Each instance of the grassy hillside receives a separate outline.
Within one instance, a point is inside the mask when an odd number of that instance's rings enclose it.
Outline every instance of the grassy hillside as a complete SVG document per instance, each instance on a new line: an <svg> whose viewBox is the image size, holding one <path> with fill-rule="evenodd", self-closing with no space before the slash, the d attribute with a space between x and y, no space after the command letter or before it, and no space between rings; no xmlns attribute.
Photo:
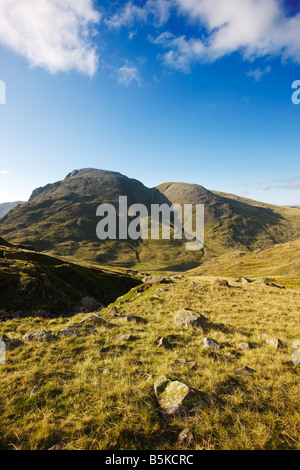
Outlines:
<svg viewBox="0 0 300 470"><path fill-rule="evenodd" d="M279 289L275 287L256 285L241 285L231 282L229 287L216 285L213 278L190 275L173 279L167 284L156 285L144 291L137 287L110 306L118 310L104 309L101 313L108 323L85 332L81 336L60 337L49 343L29 342L7 353L7 364L0 366L0 448L5 449L48 449L54 446L60 449L247 449L300 449L299 366L292 364L292 342L300 339L299 310L299 289ZM182 415L168 416L163 414L154 392L154 381L163 374L179 381L201 392L204 403ZM27 332L44 329L55 335L66 325L77 323L86 317L82 313L70 320L61 318L49 320L40 318L16 319L0 324L0 333L19 340ZM183 308L190 308L204 315L209 321L208 330L174 327L174 315ZM203 338L208 336L219 343L220 351L210 351L203 346ZM180 443L177 438L183 429L188 429L192 435L188 443ZM284 347L277 350L265 341L279 336ZM168 339L171 348L165 349L157 346L160 336ZM140 316L145 321L138 323L125 321L128 315ZM248 376L236 374L246 366L253 370ZM242 349L238 344L248 342L252 349ZM129 338L119 334L131 334Z"/></svg>
<svg viewBox="0 0 300 470"><path fill-rule="evenodd" d="M0 308L13 316L27 316L38 310L45 310L47 314L56 316L69 313L79 306L81 301L85 297L93 297L99 304L106 305L127 291L138 283L136 279L125 274L106 271L96 268L87 268L45 255L13 246L0 238Z"/></svg>
<svg viewBox="0 0 300 470"><path fill-rule="evenodd" d="M263 250L257 250L253 252L240 252L230 253L214 259L205 263L198 268L196 268L193 272L198 275L225 276L234 278L238 277L267 278L273 277L286 285L299 284L300 274L300 240L278 245L271 248Z"/></svg>
<svg viewBox="0 0 300 470"><path fill-rule="evenodd" d="M0 229L3 236L11 242L32 244L36 248L53 255L111 266L120 266L139 269L176 269L183 270L195 267L207 259L229 251L238 249L251 250L295 239L300 236L300 208L272 206L228 195L210 192L201 186L181 183L166 183L152 189L147 188L141 183L117 173L100 170L85 169L74 171L63 180L34 191L29 202L16 208L0 221ZM203 251L192 252L185 249L185 240L174 240L116 241L110 240L100 241L96 236L96 226L99 220L96 216L96 210L99 204L109 202L117 206L119 195L128 195L128 204L143 203L149 208L152 203L180 204L189 203L205 204L205 246Z"/></svg>

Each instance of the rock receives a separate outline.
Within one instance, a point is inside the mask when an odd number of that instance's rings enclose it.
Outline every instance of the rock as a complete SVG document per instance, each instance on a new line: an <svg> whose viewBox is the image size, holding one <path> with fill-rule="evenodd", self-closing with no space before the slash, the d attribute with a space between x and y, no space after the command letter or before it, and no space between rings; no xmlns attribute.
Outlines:
<svg viewBox="0 0 300 470"><path fill-rule="evenodd" d="M121 334L117 336L113 339L116 341L128 341L132 338L131 334Z"/></svg>
<svg viewBox="0 0 300 470"><path fill-rule="evenodd" d="M244 350L248 350L253 349L253 345L252 347L251 343L245 342L243 343L239 343L238 345L239 349Z"/></svg>
<svg viewBox="0 0 300 470"><path fill-rule="evenodd" d="M229 284L227 280L215 280L213 283L214 285L223 286L229 287Z"/></svg>
<svg viewBox="0 0 300 470"><path fill-rule="evenodd" d="M247 254L244 252L238 252L240 253L236 253L232 255L233 260L235 258L239 258L244 256Z"/></svg>
<svg viewBox="0 0 300 470"><path fill-rule="evenodd" d="M148 276L144 278L143 278L142 282L146 285L151 286L155 284L161 283L161 282L165 279L160 276Z"/></svg>
<svg viewBox="0 0 300 470"><path fill-rule="evenodd" d="M174 381L165 376L161 376L154 382L154 390L159 404L163 411L168 415L180 414L189 412L197 405L204 405L204 401L201 393L191 388L185 384L176 380Z"/></svg>
<svg viewBox="0 0 300 470"><path fill-rule="evenodd" d="M83 298L82 298L79 304L75 307L74 312L77 313L85 312L86 313L98 311L103 310L101 309L106 308L92 297L85 297Z"/></svg>
<svg viewBox="0 0 300 470"><path fill-rule="evenodd" d="M192 361L189 361L185 359L179 359L179 362L181 362L187 366L190 370L194 369L196 366L196 362Z"/></svg>
<svg viewBox="0 0 300 470"><path fill-rule="evenodd" d="M51 333L44 330L38 330L40 331L31 332L24 335L23 338L24 342L36 341L39 342L50 342L55 340L55 338Z"/></svg>
<svg viewBox="0 0 300 470"><path fill-rule="evenodd" d="M266 286L268 285L266 281L264 280L266 279L258 279L254 281L253 284L257 284L259 285Z"/></svg>
<svg viewBox="0 0 300 470"><path fill-rule="evenodd" d="M61 442L57 443L53 446L48 449L50 451L62 451L67 449L67 444L64 443L64 442Z"/></svg>
<svg viewBox="0 0 300 470"><path fill-rule="evenodd" d="M123 320L127 322L140 323L145 323L146 321L146 320L140 317L136 316L125 316L127 317L122 317Z"/></svg>
<svg viewBox="0 0 300 470"><path fill-rule="evenodd" d="M23 341L22 341L19 339L11 339L7 336L6 335L2 335L0 339L0 340L4 342L5 344L6 351L11 351L19 347L24 345Z"/></svg>
<svg viewBox="0 0 300 470"><path fill-rule="evenodd" d="M107 311L107 315L108 314L111 316L120 316L120 314L117 309L118 308L114 307L112 308Z"/></svg>
<svg viewBox="0 0 300 470"><path fill-rule="evenodd" d="M71 325L69 325L67 326L58 331L57 334L58 337L61 336L69 337L74 336L81 336L80 329L80 325L79 323L75 323Z"/></svg>
<svg viewBox="0 0 300 470"><path fill-rule="evenodd" d="M204 329L207 327L208 319L199 313L190 309L183 309L175 315L174 322L174 326L184 328L182 327L189 328L196 328L200 327L200 328Z"/></svg>
<svg viewBox="0 0 300 470"><path fill-rule="evenodd" d="M95 328L90 325L86 325L85 323L74 323L66 326L57 332L57 337L63 336L67 337L71 337L74 336L79 337L92 334L96 334L97 332Z"/></svg>
<svg viewBox="0 0 300 470"><path fill-rule="evenodd" d="M285 347L284 346L282 342L279 338L273 337L275 338L270 338L266 340L266 343L271 346L277 349L281 349Z"/></svg>
<svg viewBox="0 0 300 470"><path fill-rule="evenodd" d="M107 324L106 320L105 320L98 315L94 314L95 315L91 315L85 318L78 323L81 325L98 326L102 326Z"/></svg>
<svg viewBox="0 0 300 470"><path fill-rule="evenodd" d="M191 445L194 439L192 432L187 428L184 428L180 433L178 437L178 444L181 446L187 447Z"/></svg>
<svg viewBox="0 0 300 470"><path fill-rule="evenodd" d="M236 375L247 376L252 374L256 372L255 370L250 368L247 366L246 366L242 369L238 369L234 370L234 372Z"/></svg>
<svg viewBox="0 0 300 470"><path fill-rule="evenodd" d="M203 343L204 347L213 350L220 350L221 346L215 341L212 339L208 337L207 337L203 339Z"/></svg>
<svg viewBox="0 0 300 470"><path fill-rule="evenodd" d="M112 347L110 346L105 346L107 347L103 347L98 351L100 354L105 353L111 351Z"/></svg>
<svg viewBox="0 0 300 470"><path fill-rule="evenodd" d="M35 317L36 318L49 318L49 315L47 311L43 310L35 310L31 312L31 316Z"/></svg>
<svg viewBox="0 0 300 470"><path fill-rule="evenodd" d="M42 387L42 383L36 383L33 387L30 392L30 397L32 397L38 394L39 391Z"/></svg>
<svg viewBox="0 0 300 470"><path fill-rule="evenodd" d="M253 283L253 281L249 279L245 278L241 278L242 285L243 284L248 284Z"/></svg>
<svg viewBox="0 0 300 470"><path fill-rule="evenodd" d="M11 316L7 311L2 309L1 311L0 309L0 319L2 320L6 320L10 318Z"/></svg>
<svg viewBox="0 0 300 470"><path fill-rule="evenodd" d="M165 349L170 349L171 347L171 346L167 338L163 337L161 337L159 341L159 342L158 346Z"/></svg>

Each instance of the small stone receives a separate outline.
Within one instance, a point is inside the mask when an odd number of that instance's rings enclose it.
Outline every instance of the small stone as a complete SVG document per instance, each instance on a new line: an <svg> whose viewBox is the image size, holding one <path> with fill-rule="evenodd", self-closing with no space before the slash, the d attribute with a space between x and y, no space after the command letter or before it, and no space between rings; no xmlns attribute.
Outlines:
<svg viewBox="0 0 300 470"><path fill-rule="evenodd" d="M105 320L98 315L96 315L94 314L87 317L80 321L79 325L101 326L107 324L106 320Z"/></svg>
<svg viewBox="0 0 300 470"><path fill-rule="evenodd" d="M125 316L127 317L122 317L123 320L127 322L140 323L145 323L145 320L143 318L136 316Z"/></svg>
<svg viewBox="0 0 300 470"><path fill-rule="evenodd" d="M98 351L100 354L108 352L113 348L110 346L106 346L108 347L103 347Z"/></svg>
<svg viewBox="0 0 300 470"><path fill-rule="evenodd" d="M121 334L117 336L113 339L116 341L128 341L132 338L131 334Z"/></svg>
<svg viewBox="0 0 300 470"><path fill-rule="evenodd" d="M188 369L192 370L193 369L196 367L196 362L192 361L189 361L185 359L179 359L178 361L183 363L184 364L188 367Z"/></svg>
<svg viewBox="0 0 300 470"><path fill-rule="evenodd" d="M95 334L97 333L96 329L92 327L81 322L82 323L74 323L65 327L58 331L57 336L59 337L61 336L70 337L74 336L79 337L85 336L83 335Z"/></svg>
<svg viewBox="0 0 300 470"><path fill-rule="evenodd" d="M87 311L97 311L103 308L103 306L92 297L83 297L80 302L80 306Z"/></svg>
<svg viewBox="0 0 300 470"><path fill-rule="evenodd" d="M181 446L187 447L191 445L194 439L192 432L187 428L184 428L180 433L178 437L178 444Z"/></svg>
<svg viewBox="0 0 300 470"><path fill-rule="evenodd" d="M204 405L204 400L200 392L191 388L185 384L176 380L169 379L165 376L160 376L154 384L154 390L159 404L163 411L168 415L182 414L182 413L191 411L192 408L198 405Z"/></svg>
<svg viewBox="0 0 300 470"><path fill-rule="evenodd" d="M274 338L270 338L266 340L266 343L271 346L277 349L281 349L285 347L284 346L282 342L279 338L275 337Z"/></svg>
<svg viewBox="0 0 300 470"><path fill-rule="evenodd" d="M246 342L242 343L239 343L238 345L239 349L244 350L249 350L253 348L253 347L250 343Z"/></svg>
<svg viewBox="0 0 300 470"><path fill-rule="evenodd" d="M163 337L161 337L159 341L159 342L158 346L165 349L170 349L171 347L171 346L167 338Z"/></svg>
<svg viewBox="0 0 300 470"><path fill-rule="evenodd" d="M178 327L193 328L202 327L200 328L204 329L207 327L208 319L199 313L190 309L185 308L176 314L174 320L174 326Z"/></svg>
<svg viewBox="0 0 300 470"><path fill-rule="evenodd" d="M203 339L203 343L204 347L213 350L220 350L221 346L215 341L212 339L208 337L207 337Z"/></svg>
<svg viewBox="0 0 300 470"><path fill-rule="evenodd" d="M215 280L214 283L215 285L229 287L229 284L227 280Z"/></svg>
<svg viewBox="0 0 300 470"><path fill-rule="evenodd" d="M245 278L241 278L242 285L243 284L248 284L253 283L253 281L249 279Z"/></svg>
<svg viewBox="0 0 300 470"><path fill-rule="evenodd" d="M42 384L40 383L36 383L33 387L30 392L30 396L32 397L37 395L42 386Z"/></svg>
<svg viewBox="0 0 300 470"><path fill-rule="evenodd" d="M146 285L151 286L155 284L161 283L163 280L164 279L160 276L148 276L144 278L143 278L142 282Z"/></svg>
<svg viewBox="0 0 300 470"><path fill-rule="evenodd" d="M19 347L24 345L23 341L22 341L19 339L10 339L8 336L4 335L0 338L1 342L2 341L5 343L6 351L11 351Z"/></svg>
<svg viewBox="0 0 300 470"><path fill-rule="evenodd" d="M44 330L38 330L40 331L31 332L24 335L23 338L24 342L34 341L41 342L50 342L55 340L55 338L51 333Z"/></svg>
<svg viewBox="0 0 300 470"><path fill-rule="evenodd" d="M61 451L66 450L67 446L64 442L60 442L56 444L47 450L51 451Z"/></svg>
<svg viewBox="0 0 300 470"><path fill-rule="evenodd" d="M234 372L236 375L247 376L252 374L256 372L254 369L252 369L247 366L246 366L242 369L236 369Z"/></svg>

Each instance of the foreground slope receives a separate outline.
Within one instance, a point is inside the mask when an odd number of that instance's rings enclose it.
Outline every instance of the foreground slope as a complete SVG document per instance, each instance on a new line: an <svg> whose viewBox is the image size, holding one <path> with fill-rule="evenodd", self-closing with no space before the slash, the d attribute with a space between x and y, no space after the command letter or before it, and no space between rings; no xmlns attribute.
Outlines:
<svg viewBox="0 0 300 470"><path fill-rule="evenodd" d="M4 237L15 243L29 243L38 249L56 255L103 264L148 269L183 270L198 266L202 261L234 249L252 250L295 239L300 236L300 208L284 208L242 199L236 200L228 195L214 193L199 185L180 183L166 183L152 189L145 187L142 183L115 172L91 169L74 170L63 180L34 190L29 202L16 208L0 221L0 230ZM204 250L193 252L185 250L185 240L170 240L118 241L110 240L100 241L96 236L96 226L99 220L96 216L96 209L100 203L112 203L117 207L119 195L128 196L128 204L139 203L144 204L148 209L153 203L180 204L191 203L205 205L205 245Z"/></svg>
<svg viewBox="0 0 300 470"><path fill-rule="evenodd" d="M95 268L89 268L70 263L45 255L26 249L15 246L0 238L0 320L17 316L28 316L36 314L42 309L45 316L55 316L63 314L69 314L83 307L81 303L84 298L93 298L94 300L85 299L84 304L88 310L90 304L93 309L93 304L106 305L124 293L137 284L137 280L124 274L110 272Z"/></svg>
<svg viewBox="0 0 300 470"><path fill-rule="evenodd" d="M5 449L98 449L294 449L300 449L299 367L292 362L293 342L300 339L299 310L299 289L279 289L271 286L245 285L230 282L230 287L215 285L212 279L195 276L174 278L169 283L153 286L146 290L135 288L114 304L100 313L108 321L82 335L60 336L48 343L28 342L7 353L7 364L0 367L0 448ZM186 384L201 392L205 398L205 405L179 416L169 417L163 414L155 395L153 387L155 380L163 374ZM31 331L44 329L55 335L64 327L82 321L87 315L80 314L72 319L17 319L0 324L0 333L12 338L19 338ZM208 317L209 325L207 331L174 327L174 315L186 306ZM202 344L206 335L220 344L219 352L208 350ZM186 443L178 443L178 435L187 427L193 438ZM265 341L278 336L283 344L283 349L275 349ZM158 337L167 337L171 348L165 349L158 346ZM235 370L242 370L247 365L253 372L248 375L237 375ZM126 321L128 316L140 316L144 322ZM252 349L240 349L239 343L250 343Z"/></svg>

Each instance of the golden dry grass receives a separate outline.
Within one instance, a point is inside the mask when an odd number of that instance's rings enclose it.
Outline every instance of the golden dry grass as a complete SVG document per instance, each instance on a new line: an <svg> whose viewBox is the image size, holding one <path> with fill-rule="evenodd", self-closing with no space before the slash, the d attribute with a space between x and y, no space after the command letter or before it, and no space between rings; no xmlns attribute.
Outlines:
<svg viewBox="0 0 300 470"><path fill-rule="evenodd" d="M292 342L300 339L299 308L300 292L298 288L283 290L269 286L231 284L231 288L215 286L212 278L187 275L167 285L155 286L139 294L135 289L115 303L122 315L138 315L148 321L144 324L124 323L123 318L109 316L106 309L101 313L114 325L110 328L100 327L96 334L83 337L62 338L51 344L28 344L7 354L7 364L0 366L1 389L0 400L0 447L4 449L47 449L56 444L68 449L180 449L177 439L181 429L189 428L195 437L190 449L299 449L300 411L299 367L291 362ZM161 373L176 378L206 393L208 401L207 406L183 417L167 418L160 411L153 389L153 382ZM71 320L17 319L0 324L0 333L17 338L30 331L43 328L55 334L63 325L83 319L84 315L78 315ZM182 307L193 308L210 319L210 331L176 329L173 324L174 316ZM209 336L219 342L222 348L217 356L204 349L202 342L204 336ZM285 343L285 348L277 351L266 344L266 339L277 336ZM234 371L246 365L257 371L253 375L244 377L234 375ZM157 347L157 337L166 336L172 345L171 350L163 350ZM128 342L114 341L115 336L124 332L133 335L133 340ZM256 343L256 349L240 351L237 345L242 342ZM197 368L189 370L180 358L196 361ZM110 345L116 345L111 351L99 355L99 348ZM169 291L156 291L159 286ZM224 362L224 358L229 358L232 362ZM34 386L37 393L31 393Z"/></svg>

